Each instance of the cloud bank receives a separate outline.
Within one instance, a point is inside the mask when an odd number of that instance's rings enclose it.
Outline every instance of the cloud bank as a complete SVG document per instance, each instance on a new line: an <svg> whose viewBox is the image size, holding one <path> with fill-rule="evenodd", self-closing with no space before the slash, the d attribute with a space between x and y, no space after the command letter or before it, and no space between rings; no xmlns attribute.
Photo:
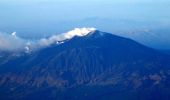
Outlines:
<svg viewBox="0 0 170 100"><path fill-rule="evenodd" d="M0 50L14 51L17 50L22 49L22 47L24 47L26 41L25 40L20 38L13 34L15 33L13 33L10 35L4 33L0 33Z"/></svg>
<svg viewBox="0 0 170 100"><path fill-rule="evenodd" d="M47 46L51 44L56 42L56 43L60 41L62 41L73 38L75 36L84 36L91 32L95 31L97 29L93 28L75 28L75 29L70 31L66 33L63 33L59 35L54 35L49 38L45 39L47 38L43 39L42 38L39 42L40 45L43 46Z"/></svg>
<svg viewBox="0 0 170 100"><path fill-rule="evenodd" d="M19 52L24 50L26 52L30 52L31 50L35 50L41 48L43 48L49 46L54 43L59 44L63 43L64 40L67 40L73 38L75 36L84 36L96 30L95 28L75 28L75 29L68 32L57 35L54 35L48 38L43 38L39 40L29 40L22 38L18 37L16 32L14 32L10 34L0 33L0 50L4 51L8 51L12 52L15 51Z"/></svg>

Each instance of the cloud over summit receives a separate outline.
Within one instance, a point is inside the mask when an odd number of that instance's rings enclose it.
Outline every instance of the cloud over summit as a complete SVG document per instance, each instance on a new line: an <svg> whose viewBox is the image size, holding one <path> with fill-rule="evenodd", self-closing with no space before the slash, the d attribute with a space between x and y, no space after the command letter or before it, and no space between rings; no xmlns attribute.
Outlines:
<svg viewBox="0 0 170 100"><path fill-rule="evenodd" d="M37 40L29 40L22 38L18 37L16 32L11 33L11 35L3 33L0 33L0 50L7 51L21 51L25 50L27 53L30 49L31 50L37 49L49 46L54 43L58 43L65 40L73 38L75 36L84 36L91 32L95 31L97 29L93 28L75 28L75 29L68 32L57 35L54 35L48 38L44 38Z"/></svg>

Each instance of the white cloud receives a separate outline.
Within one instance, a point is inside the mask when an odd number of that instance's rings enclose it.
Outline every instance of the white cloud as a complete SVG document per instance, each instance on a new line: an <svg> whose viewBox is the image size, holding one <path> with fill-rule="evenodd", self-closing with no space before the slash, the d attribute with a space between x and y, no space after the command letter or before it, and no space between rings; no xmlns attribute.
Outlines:
<svg viewBox="0 0 170 100"><path fill-rule="evenodd" d="M41 39L39 42L40 45L43 46L47 46L51 44L56 42L57 43L59 41L61 41L73 38L75 36L84 36L91 32L95 31L97 29L93 28L75 28L75 29L66 33L65 33L58 35L54 35L47 39Z"/></svg>
<svg viewBox="0 0 170 100"><path fill-rule="evenodd" d="M39 40L34 41L32 40L28 40L21 38L16 35L16 32L11 33L11 35L3 33L0 33L0 50L13 51L21 51L25 50L25 52L29 52L29 51L45 47L50 46L50 45L55 43L59 44L63 43L62 41L73 38L75 36L84 36L91 32L95 31L97 29L93 28L75 28L75 29L66 33L63 33L58 35L54 35L48 38L44 38Z"/></svg>
<svg viewBox="0 0 170 100"><path fill-rule="evenodd" d="M12 35L9 35L4 33L0 33L0 50L15 51L22 49L22 48L25 44L25 40L24 40L20 38L15 35L14 36L14 32Z"/></svg>

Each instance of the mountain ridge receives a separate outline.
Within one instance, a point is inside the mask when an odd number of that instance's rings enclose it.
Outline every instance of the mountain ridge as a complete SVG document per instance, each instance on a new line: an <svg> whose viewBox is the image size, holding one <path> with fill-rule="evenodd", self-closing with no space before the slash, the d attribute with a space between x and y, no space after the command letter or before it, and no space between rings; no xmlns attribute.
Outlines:
<svg viewBox="0 0 170 100"><path fill-rule="evenodd" d="M29 96L33 98L41 98L37 95L46 95L42 91L50 92L49 96L46 98L53 98L52 100L58 97L63 100L69 97L74 100L77 95L79 99L88 98L93 99L92 94L96 98L100 97L104 98L104 99L115 91L121 92L109 99L117 98L121 98L121 94L124 90L127 94L136 93L139 91L144 94L147 90L150 95L145 97L149 99L141 99L144 100L149 100L150 96L156 95L157 88L161 88L158 92L166 94L165 100L169 97L169 92L165 93L165 89L167 92L170 88L168 85L170 83L169 79L170 73L170 66L169 59L170 61L170 56L161 53L153 49L140 44L130 39L124 38L118 36L103 32L98 31L94 31L94 32L82 37L77 36L71 39L66 41L60 45L52 45L48 47L35 52L29 55L23 56L16 59L9 60L9 62L0 65L0 92L4 88L7 90L1 93L10 93L14 95L18 94L22 90L26 90L26 93L22 93L19 96L22 100L28 98ZM5 94L1 94L0 98L4 97L8 99L15 97L13 96L9 97ZM73 91L79 91L69 95L68 93L70 90L68 89L73 89ZM92 89L98 89L101 91L98 93L92 92ZM140 96L143 94L137 94L131 97ZM53 95L51 93L52 91L57 94ZM87 96L82 95L87 92ZM161 96L159 97L164 96L161 94L157 94ZM35 93L39 93L36 95L32 95ZM64 89L65 92L60 92ZM80 92L82 88L82 94ZM57 95L59 93L62 95ZM65 98L64 95L67 95ZM33 88L33 90L29 90ZM14 98L19 99L17 97ZM110 88L103 88L108 87Z"/></svg>

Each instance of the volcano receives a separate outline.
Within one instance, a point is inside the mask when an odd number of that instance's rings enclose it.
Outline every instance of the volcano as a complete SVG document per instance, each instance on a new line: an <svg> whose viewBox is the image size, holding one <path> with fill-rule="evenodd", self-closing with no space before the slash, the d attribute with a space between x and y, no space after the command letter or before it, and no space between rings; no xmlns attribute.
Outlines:
<svg viewBox="0 0 170 100"><path fill-rule="evenodd" d="M24 54L16 57L12 56L5 57L1 56L0 61L0 100L38 100L36 99L45 100L138 100L170 100L170 56L160 52L152 48L143 45L133 40L108 33L96 30L83 36L74 36L73 38L65 40L62 44L53 44L47 47L28 54Z"/></svg>

